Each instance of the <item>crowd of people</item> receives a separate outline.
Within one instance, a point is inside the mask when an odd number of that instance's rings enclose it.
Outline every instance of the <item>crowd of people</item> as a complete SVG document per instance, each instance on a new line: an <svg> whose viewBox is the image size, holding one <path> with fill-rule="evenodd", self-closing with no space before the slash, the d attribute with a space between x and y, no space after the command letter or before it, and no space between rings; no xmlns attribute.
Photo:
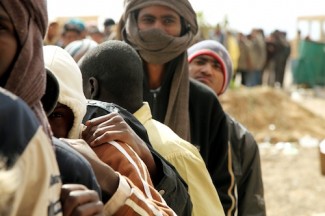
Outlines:
<svg viewBox="0 0 325 216"><path fill-rule="evenodd" d="M285 74L287 66L295 66L287 64L290 56L294 59L294 55L297 55L296 46L297 45L287 39L286 32L278 30L274 30L270 35L265 35L263 29L254 28L248 35L237 31L227 30L227 27L222 27L218 23L215 28L210 30L209 36L196 36L195 41L199 41L209 39L217 41L224 45L230 54L234 68L234 72L232 80L239 78L241 84L250 87L252 86L263 85L283 87ZM79 40L87 38L87 40L83 41L84 45L78 45L85 47L90 46L90 48L107 40L117 39L120 33L117 29L117 24L112 18L107 18L102 25L102 32L96 25L90 24L88 25L83 21L76 18L69 20L60 28L58 21L52 21L49 25L49 30L45 38L45 44L57 45L64 48L71 42L77 40L81 43L83 43ZM56 25L54 30L52 25Z"/></svg>
<svg viewBox="0 0 325 216"><path fill-rule="evenodd" d="M5 0L0 2L0 57L0 134L3 139L0 151L0 215L183 215L206 216L241 215L266 215L263 184L258 146L252 134L240 123L224 111L218 99L227 89L236 72L241 72L243 85L252 86L261 84L263 70L274 57L269 58L267 45L261 30L254 30L249 38L239 33L238 47L240 51L237 57L233 55L235 47L229 45L230 35L201 40L197 39L199 28L194 10L188 0L125 0L121 19L117 22L107 18L103 24L104 31L100 31L97 26L87 26L82 20L74 19L68 20L61 28L58 22L48 22L46 0ZM275 75L275 82L282 78ZM273 34L280 37L280 32Z"/></svg>
<svg viewBox="0 0 325 216"><path fill-rule="evenodd" d="M210 34L210 38L218 41L224 45L228 49L235 67L234 69L235 73L233 79L236 79L236 76L240 77L241 84L249 87L254 86L263 85L283 87L285 74L288 61L293 48L292 42L288 40L285 31L275 30L269 35L265 35L263 29L255 28L248 35L241 32L237 32L231 31L226 28L222 29L218 24L214 31Z"/></svg>

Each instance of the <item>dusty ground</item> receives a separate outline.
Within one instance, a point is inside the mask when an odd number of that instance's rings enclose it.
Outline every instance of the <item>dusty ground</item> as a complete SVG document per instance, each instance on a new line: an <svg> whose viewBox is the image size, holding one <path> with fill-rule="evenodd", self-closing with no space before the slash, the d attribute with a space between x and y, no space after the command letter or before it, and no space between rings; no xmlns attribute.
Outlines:
<svg viewBox="0 0 325 216"><path fill-rule="evenodd" d="M230 90L220 98L225 110L245 125L254 135L259 144L260 149L267 213L268 216L316 216L325 215L325 177L321 173L318 143L325 138L325 109L323 112L323 107L325 107L325 99L314 98L313 94L297 92L290 93L275 89L261 87L259 88L242 88Z"/></svg>

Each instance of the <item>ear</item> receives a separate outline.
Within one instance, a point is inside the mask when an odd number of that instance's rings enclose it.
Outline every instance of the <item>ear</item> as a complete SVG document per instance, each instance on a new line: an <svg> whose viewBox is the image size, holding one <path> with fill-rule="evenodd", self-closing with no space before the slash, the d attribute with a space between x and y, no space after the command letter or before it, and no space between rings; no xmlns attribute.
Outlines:
<svg viewBox="0 0 325 216"><path fill-rule="evenodd" d="M90 99L95 99L99 98L99 86L98 81L95 77L91 77L91 79L90 77L88 81L89 83L89 93Z"/></svg>

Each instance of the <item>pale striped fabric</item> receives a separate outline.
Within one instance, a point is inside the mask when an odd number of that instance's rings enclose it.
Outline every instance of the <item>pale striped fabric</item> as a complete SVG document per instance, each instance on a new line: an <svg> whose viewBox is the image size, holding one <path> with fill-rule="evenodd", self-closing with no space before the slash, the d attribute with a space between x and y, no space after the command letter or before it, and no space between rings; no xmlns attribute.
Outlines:
<svg viewBox="0 0 325 216"><path fill-rule="evenodd" d="M167 205L165 201L154 187L150 177L149 173L145 164L128 144L115 142L114 141L93 148L99 158L115 170L120 173L120 183L116 195L115 193L109 202L105 204L105 211L106 215L121 215L125 216L138 214L141 215L160 215L164 216L171 215L176 215L172 209Z"/></svg>

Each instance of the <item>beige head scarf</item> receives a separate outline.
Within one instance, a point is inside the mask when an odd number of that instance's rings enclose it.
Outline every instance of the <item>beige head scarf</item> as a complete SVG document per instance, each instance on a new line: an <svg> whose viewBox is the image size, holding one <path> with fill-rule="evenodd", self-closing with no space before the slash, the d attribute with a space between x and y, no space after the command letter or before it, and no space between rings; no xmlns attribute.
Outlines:
<svg viewBox="0 0 325 216"><path fill-rule="evenodd" d="M46 32L48 19L47 14L47 5L45 0L1 0L1 3L11 19L17 33L18 45L18 52L16 60L6 84L5 88L24 100L32 109L48 134L50 134L50 131L48 121L41 104L40 100L45 91L46 77L43 60L43 38Z"/></svg>
<svg viewBox="0 0 325 216"><path fill-rule="evenodd" d="M192 44L194 36L195 36L198 30L196 14L188 0L125 0L124 4L125 10L121 19L122 23L125 23L121 30L123 39L129 43L138 51L140 55L146 62L163 64L172 60L179 56L183 56L177 64L173 77L169 98L167 110L164 123L174 130L178 135L187 140L190 140L190 129L189 110L188 106L189 102L189 83L188 66L186 52L188 47ZM178 37L171 36L159 30L138 31L135 14L133 12L145 7L154 5L159 5L166 6L174 10L184 19L185 23L186 33Z"/></svg>

